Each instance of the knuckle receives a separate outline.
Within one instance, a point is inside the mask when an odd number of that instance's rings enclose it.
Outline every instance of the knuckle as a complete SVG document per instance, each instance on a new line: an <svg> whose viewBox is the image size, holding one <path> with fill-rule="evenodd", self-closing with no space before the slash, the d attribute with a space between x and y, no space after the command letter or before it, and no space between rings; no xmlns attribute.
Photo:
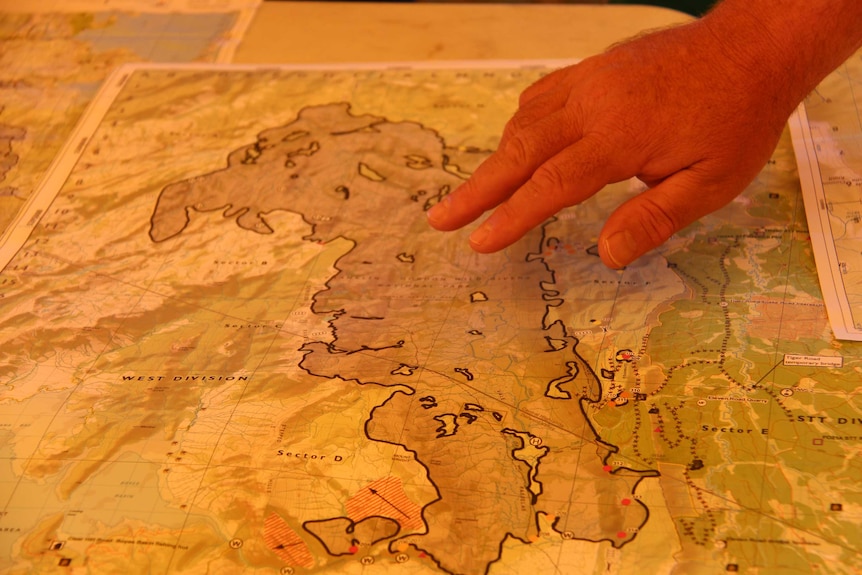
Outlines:
<svg viewBox="0 0 862 575"><path fill-rule="evenodd" d="M535 225L528 214L523 210L520 202L516 199L504 202L497 207L494 216L495 220L505 230L505 234L510 235L515 238L520 237Z"/></svg>
<svg viewBox="0 0 862 575"><path fill-rule="evenodd" d="M541 79L521 92L518 99L519 107L521 107L527 104L547 91L547 87L550 82L546 76L545 78Z"/></svg>
<svg viewBox="0 0 862 575"><path fill-rule="evenodd" d="M503 221L507 222L507 227L517 235L520 236L546 219L551 214L556 211L548 203L544 194L534 187L526 186L509 200L500 205L498 209Z"/></svg>
<svg viewBox="0 0 862 575"><path fill-rule="evenodd" d="M534 173L531 179L535 185L534 189L542 191L543 193L564 194L567 188L570 180L563 172L560 166L554 163L550 162L539 167ZM534 198L539 201L542 198Z"/></svg>
<svg viewBox="0 0 862 575"><path fill-rule="evenodd" d="M672 235L682 227L682 223L681 218L670 209L660 204L649 198L643 198L643 203L641 207L643 215L640 219L640 225L645 236L648 240L651 248L656 247L664 243Z"/></svg>
<svg viewBox="0 0 862 575"><path fill-rule="evenodd" d="M518 100L519 107L522 107L535 97L539 91L539 90L535 84L526 89L520 93Z"/></svg>
<svg viewBox="0 0 862 575"><path fill-rule="evenodd" d="M519 166L530 165L532 156L529 144L520 133L515 133L506 139L502 151L507 160Z"/></svg>
<svg viewBox="0 0 862 575"><path fill-rule="evenodd" d="M504 127L503 134L503 140L506 140L516 136L520 132L528 125L522 114L516 114L508 121Z"/></svg>
<svg viewBox="0 0 862 575"><path fill-rule="evenodd" d="M520 228L521 215L521 211L516 208L513 204L513 202L503 202L498 208L499 214L503 221L508 222L509 225L516 228Z"/></svg>

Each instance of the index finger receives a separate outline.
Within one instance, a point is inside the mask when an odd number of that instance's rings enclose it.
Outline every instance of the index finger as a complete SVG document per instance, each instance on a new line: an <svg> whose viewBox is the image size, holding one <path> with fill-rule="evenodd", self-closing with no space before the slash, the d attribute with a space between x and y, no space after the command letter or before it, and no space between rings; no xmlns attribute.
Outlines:
<svg viewBox="0 0 862 575"><path fill-rule="evenodd" d="M502 203L470 237L471 247L481 253L495 252L512 244L532 229L563 208L579 203L597 192L608 183L624 180L630 177L631 166L616 161L613 147L598 138L588 136L563 150L538 168L529 180Z"/></svg>
<svg viewBox="0 0 862 575"><path fill-rule="evenodd" d="M580 131L568 109L562 109L523 129L515 130L501 142L501 147L487 158L467 181L427 212L429 223L436 229L446 231L457 229L475 220L486 211L503 202L532 177L536 169L567 146L580 138Z"/></svg>

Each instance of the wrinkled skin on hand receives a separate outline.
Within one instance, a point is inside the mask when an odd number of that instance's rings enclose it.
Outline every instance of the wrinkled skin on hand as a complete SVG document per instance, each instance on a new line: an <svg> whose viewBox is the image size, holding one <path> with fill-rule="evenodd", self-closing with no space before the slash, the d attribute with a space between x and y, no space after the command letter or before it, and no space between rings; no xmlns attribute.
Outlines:
<svg viewBox="0 0 862 575"><path fill-rule="evenodd" d="M472 177L428 213L430 225L441 230L459 229L493 208L491 215L471 234L470 243L477 252L493 252L506 247L564 207L584 201L607 184L637 177L649 188L618 207L606 220L598 241L600 258L608 267L621 268L666 241L673 233L732 200L751 182L772 154L788 117L799 99L782 87L777 71L751 64L751 58L737 58L734 49L702 20L691 24L646 35L617 46L606 52L548 75L522 93L518 109L505 128L498 149L475 172Z"/></svg>

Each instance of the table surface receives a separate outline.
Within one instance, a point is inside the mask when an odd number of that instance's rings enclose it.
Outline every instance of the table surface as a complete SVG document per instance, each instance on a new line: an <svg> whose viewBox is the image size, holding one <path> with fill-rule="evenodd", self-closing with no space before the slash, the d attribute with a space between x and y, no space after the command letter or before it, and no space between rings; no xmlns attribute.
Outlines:
<svg viewBox="0 0 862 575"><path fill-rule="evenodd" d="M582 58L602 51L613 44L647 30L669 26L691 20L691 16L673 10L651 6L627 5L380 3L327 2L274 2L261 5L234 58L238 63L312 63L497 59L557 59Z"/></svg>

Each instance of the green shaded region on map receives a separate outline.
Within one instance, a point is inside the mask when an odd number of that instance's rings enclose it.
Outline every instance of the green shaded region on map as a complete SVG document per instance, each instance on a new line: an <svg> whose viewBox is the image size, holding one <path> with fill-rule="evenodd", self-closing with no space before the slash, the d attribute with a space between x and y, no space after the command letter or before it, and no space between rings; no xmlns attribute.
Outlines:
<svg viewBox="0 0 862 575"><path fill-rule="evenodd" d="M635 181L613 185L590 201L564 211L502 253L482 257L467 248L469 229L444 235L428 228L423 212L463 181L493 146L523 87L545 74L545 69L308 71L136 68L105 97L103 112L35 233L0 275L0 386L1 483L0 551L10 572L50 572L62 559L97 572L242 571L353 573L364 569L403 573L610 573L819 572L853 573L860 568L862 402L859 398L862 346L830 338L786 139L751 189L724 209L676 235L660 250L622 271L607 270L596 256L595 243L604 214L642 187Z"/></svg>

